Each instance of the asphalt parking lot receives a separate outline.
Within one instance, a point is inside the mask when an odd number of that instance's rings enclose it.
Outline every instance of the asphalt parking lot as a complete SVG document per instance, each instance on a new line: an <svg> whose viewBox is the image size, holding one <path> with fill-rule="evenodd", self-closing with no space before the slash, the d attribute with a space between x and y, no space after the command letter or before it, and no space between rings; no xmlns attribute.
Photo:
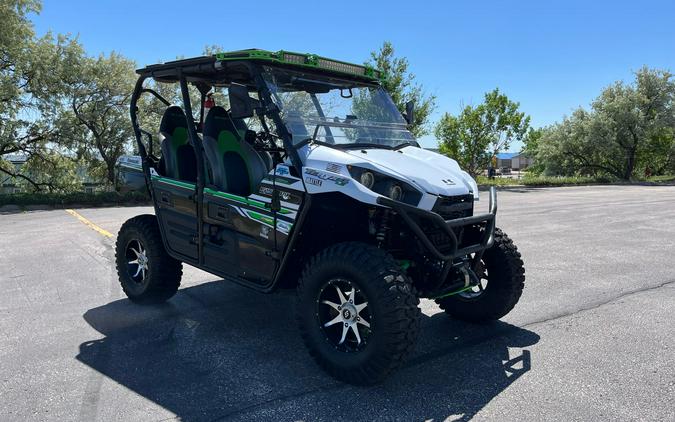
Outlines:
<svg viewBox="0 0 675 422"><path fill-rule="evenodd" d="M510 234L523 254L526 267L526 289L518 307L501 322L486 326L459 323L445 316L432 302L424 301L421 339L411 360L382 385L365 388L340 384L323 373L309 358L295 328L292 292L263 296L188 266L180 292L166 305L145 308L125 300L114 273L112 240L63 210L0 214L0 421L35 420L189 420L495 420L675 420L675 187L608 186L501 191L497 224ZM115 234L126 218L153 210L147 207L75 210L103 230Z"/></svg>

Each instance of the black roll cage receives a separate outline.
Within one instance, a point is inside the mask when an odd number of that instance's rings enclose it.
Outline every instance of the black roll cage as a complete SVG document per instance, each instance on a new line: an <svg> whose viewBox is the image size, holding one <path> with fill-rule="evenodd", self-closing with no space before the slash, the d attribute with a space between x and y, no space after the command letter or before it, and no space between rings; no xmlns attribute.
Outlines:
<svg viewBox="0 0 675 422"><path fill-rule="evenodd" d="M138 120L138 101L142 94L151 94L166 106L171 106L170 102L153 89L143 87L144 82L150 78L163 82L179 83L185 113L188 117L187 122L188 140L194 149L197 162L196 198L198 233L198 257L197 261L200 266L204 264L203 238L204 210L203 198L205 185L204 158L194 117L188 86L191 81L201 92L200 117L200 124L203 124L203 100L208 90L203 89L205 84L216 81L227 74L227 65L217 69L215 58L206 58L184 60L153 66L137 71L140 75L136 83L130 102L130 116L137 144L147 188L152 197L150 168L151 164L149 158L153 151L152 135L140 127ZM241 61L234 64L245 67L251 76L248 86L255 86L259 96L264 116L271 118L277 128L277 134L282 140L284 148L297 172L301 175L302 165L297 149L293 148L291 135L283 123L278 109L272 101L271 95L261 75L261 66L256 63ZM281 264L271 285L262 290L272 290L287 260L282 258ZM148 151L143 142L143 134L148 138ZM296 237L294 232L291 241L291 245Z"/></svg>

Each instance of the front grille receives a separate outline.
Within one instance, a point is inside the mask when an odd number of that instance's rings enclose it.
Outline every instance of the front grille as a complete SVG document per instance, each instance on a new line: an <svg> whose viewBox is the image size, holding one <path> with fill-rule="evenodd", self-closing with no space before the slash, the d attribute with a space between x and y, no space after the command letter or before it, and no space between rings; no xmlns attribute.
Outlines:
<svg viewBox="0 0 675 422"><path fill-rule="evenodd" d="M465 195L453 196L440 196L431 210L442 216L446 220L461 218L471 216L473 213L474 197L470 194Z"/></svg>
<svg viewBox="0 0 675 422"><path fill-rule="evenodd" d="M432 210L441 216L444 220L451 220L466 217L473 215L473 210L474 200L473 195L448 196L439 196ZM421 228L429 238L436 248L443 253L449 252L451 248L451 240L443 230L429 221L420 221ZM464 228L458 227L453 229L459 243L462 243L463 234Z"/></svg>

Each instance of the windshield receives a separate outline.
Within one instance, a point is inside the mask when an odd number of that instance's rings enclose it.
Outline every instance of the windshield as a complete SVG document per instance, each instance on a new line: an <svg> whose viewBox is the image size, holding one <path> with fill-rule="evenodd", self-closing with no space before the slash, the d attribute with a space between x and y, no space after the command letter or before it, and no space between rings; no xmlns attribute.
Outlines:
<svg viewBox="0 0 675 422"><path fill-rule="evenodd" d="M277 68L265 67L264 77L287 128L292 135L294 144L309 138L328 145L344 148L370 146L392 148L413 143L414 139L400 113L385 90L380 86L319 75Z"/></svg>

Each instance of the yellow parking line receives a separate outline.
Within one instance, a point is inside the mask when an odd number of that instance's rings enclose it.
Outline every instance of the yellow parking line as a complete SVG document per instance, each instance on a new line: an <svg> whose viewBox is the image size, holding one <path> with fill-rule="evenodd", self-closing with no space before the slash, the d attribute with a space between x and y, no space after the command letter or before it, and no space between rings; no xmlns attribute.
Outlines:
<svg viewBox="0 0 675 422"><path fill-rule="evenodd" d="M93 223L75 211L71 209L66 209L65 211L75 217L83 223L100 234L109 238L115 237L109 232Z"/></svg>

